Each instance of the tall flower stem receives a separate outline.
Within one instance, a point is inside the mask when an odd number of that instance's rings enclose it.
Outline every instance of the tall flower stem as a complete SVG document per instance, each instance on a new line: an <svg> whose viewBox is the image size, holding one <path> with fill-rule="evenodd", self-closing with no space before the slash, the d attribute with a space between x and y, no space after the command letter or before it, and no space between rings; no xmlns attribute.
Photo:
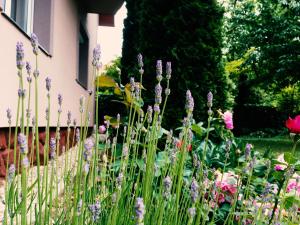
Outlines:
<svg viewBox="0 0 300 225"><path fill-rule="evenodd" d="M38 117L39 119L38 112L38 107L39 103L38 96L38 75L36 75L35 78L35 116L36 120L35 127L35 132L36 150L37 164L37 168L38 182L37 180L38 186L38 224L41 224L42 220L42 203L43 199L41 186L40 175L40 164L39 145L39 136ZM36 55L36 63L35 67L37 73L38 70L38 58Z"/></svg>

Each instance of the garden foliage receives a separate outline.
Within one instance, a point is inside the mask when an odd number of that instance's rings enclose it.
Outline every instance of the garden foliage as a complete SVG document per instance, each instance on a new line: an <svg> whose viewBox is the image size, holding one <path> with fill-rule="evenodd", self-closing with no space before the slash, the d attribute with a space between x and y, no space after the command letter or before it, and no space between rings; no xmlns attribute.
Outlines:
<svg viewBox="0 0 300 225"><path fill-rule="evenodd" d="M142 55L138 56L139 77L138 82L134 78L130 79L129 89L130 95L128 120L121 121L120 115L116 115L116 123L112 124L108 120L100 126L97 115L92 136L88 136L88 126L90 118L89 103L92 99L92 90L86 101L82 96L79 101L80 123L71 123L71 112L67 113L68 136L72 126L76 131L74 137L77 144L75 150L71 150L67 142L66 151L72 151L73 156L64 158L64 162L59 162L59 134L63 100L62 96L58 95L57 102L59 106L56 136L50 136L49 123L51 108L51 78L46 78L47 100L49 107L46 111L45 169L41 173L38 144L38 122L33 118L33 129L36 139L32 139L31 147L36 145L37 167L37 177L32 176L30 168L28 134L30 114L25 115L25 109L30 109L30 105L26 105L24 100L31 97L25 95L23 79L24 51L22 43L17 43L17 64L19 79L19 106L16 113L16 126L14 140L14 162L6 167L8 172L5 194L5 210L3 224L107 224L141 225L164 224L168 225L197 224L299 224L300 190L299 179L300 162L294 155L296 146L300 141L300 116L288 119L286 123L294 143L292 150L279 158L274 158L268 151L263 155L254 151L253 146L237 141L231 131L234 127L232 113L228 111L215 110L213 93L209 92L205 102L208 120L204 123L194 119L193 114L195 107L193 95L190 90L186 90L185 101L181 102L183 114L182 124L175 132L164 129L162 125L165 118L166 103L170 93L169 84L172 72L171 63L166 62L166 72L162 71L162 61L157 61L154 106L149 106L145 112L139 107L144 90L142 90L143 64ZM38 93L39 71L36 63L32 78L29 63L27 69L29 91L33 80L35 96L34 114L38 116ZM94 80L99 82L100 54L100 48L96 47L93 54ZM33 50L38 63L38 38L33 34L32 39ZM9 109L7 113L10 133L12 113ZM96 115L101 110L98 106L99 96L96 94ZM60 194L59 187L63 182L64 192ZM95 85L96 93L99 93L99 85ZM163 77L167 83L166 87L162 83Z"/></svg>

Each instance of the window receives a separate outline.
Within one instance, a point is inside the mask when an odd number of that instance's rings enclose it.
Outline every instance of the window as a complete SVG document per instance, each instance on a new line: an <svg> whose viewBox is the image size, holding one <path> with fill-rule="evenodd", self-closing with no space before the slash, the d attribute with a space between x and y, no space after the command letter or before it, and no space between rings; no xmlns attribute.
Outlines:
<svg viewBox="0 0 300 225"><path fill-rule="evenodd" d="M89 43L89 39L85 28L81 22L80 21L79 36L79 67L77 79L80 84L86 89L88 88L88 63Z"/></svg>
<svg viewBox="0 0 300 225"><path fill-rule="evenodd" d="M35 33L38 36L40 45L42 49L47 51L47 53L51 53L51 45L52 23L52 15L53 9L52 11L53 0L1 0L4 1L4 11L7 16L12 20L13 20L16 25L28 35L31 35L31 33Z"/></svg>
<svg viewBox="0 0 300 225"><path fill-rule="evenodd" d="M33 12L34 0L4 0L4 10L5 14L9 16L21 29L27 33L31 33L32 32L33 24L32 19L33 21Z"/></svg>

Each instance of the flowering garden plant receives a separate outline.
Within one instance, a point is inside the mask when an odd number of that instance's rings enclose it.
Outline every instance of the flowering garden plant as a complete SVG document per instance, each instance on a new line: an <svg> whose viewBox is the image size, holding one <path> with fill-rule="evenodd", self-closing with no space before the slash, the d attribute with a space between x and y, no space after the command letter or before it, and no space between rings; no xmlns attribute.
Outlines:
<svg viewBox="0 0 300 225"><path fill-rule="evenodd" d="M169 85L172 73L171 63L167 61L164 73L162 60L157 61L154 105L148 107L145 112L135 104L141 102L142 90L143 62L142 55L138 56L140 79L138 83L132 78L129 85L130 100L128 121L121 123L120 115L116 115L116 124L112 127L109 121L101 125L97 116L92 135L88 135L88 125L90 120L89 103L92 99L92 92L98 93L98 86L92 91L87 99L81 97L79 101L80 123L71 121L71 112L67 113L68 134L77 142L73 151L69 142L64 147L66 156L63 162L59 160L60 148L60 125L63 97L58 94L57 103L59 105L57 125L55 135L51 135L49 129L51 107L51 79L46 77L47 100L48 106L45 117L47 121L44 166L44 171L40 170L42 162L39 158L38 123L34 118L38 117L38 92L39 72L37 62L32 77L30 64L26 64L28 87L28 96L25 95L25 85L23 80L24 52L22 43L17 43L17 65L20 84L14 141L14 162L6 167L8 171L5 196L5 210L3 218L3 224L121 224L173 224L211 224L299 224L300 190L299 177L296 172L300 170L300 163L293 155L299 139L299 116L294 120L288 120L287 126L294 134L294 147L291 153L285 154L281 159L256 152L251 144L234 139L232 113L228 111L216 113L213 108L213 95L210 91L207 96L208 122L196 122L193 118L194 102L191 91L186 91L185 116L182 120L182 127L174 132L163 129L161 125L163 120L167 99L171 92ZM100 48L96 47L93 54L94 78L98 80L100 65ZM30 116L31 106L24 101L31 98L31 81L34 80L35 101L34 110L34 117ZM37 177L32 176L30 166L31 154L35 149L37 160ZM38 38L33 34L32 39L33 52L38 62ZM7 113L10 133L12 113L9 109ZM32 128L33 138L29 138L30 119L32 119ZM98 96L96 94L96 116L99 111ZM162 80L165 80L167 84L163 94Z"/></svg>

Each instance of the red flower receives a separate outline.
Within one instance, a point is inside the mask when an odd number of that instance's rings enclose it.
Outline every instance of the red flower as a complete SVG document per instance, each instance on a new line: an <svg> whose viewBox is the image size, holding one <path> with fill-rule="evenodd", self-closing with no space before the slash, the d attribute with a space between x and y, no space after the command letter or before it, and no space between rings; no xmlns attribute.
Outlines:
<svg viewBox="0 0 300 225"><path fill-rule="evenodd" d="M178 140L176 144L176 146L179 150L183 145L183 141L179 140ZM191 151L192 150L192 146L190 143L187 147L187 151Z"/></svg>
<svg viewBox="0 0 300 225"><path fill-rule="evenodd" d="M296 133L300 134L300 115L298 115L294 118L296 119L289 118L286 122L286 127L289 129L291 133Z"/></svg>

